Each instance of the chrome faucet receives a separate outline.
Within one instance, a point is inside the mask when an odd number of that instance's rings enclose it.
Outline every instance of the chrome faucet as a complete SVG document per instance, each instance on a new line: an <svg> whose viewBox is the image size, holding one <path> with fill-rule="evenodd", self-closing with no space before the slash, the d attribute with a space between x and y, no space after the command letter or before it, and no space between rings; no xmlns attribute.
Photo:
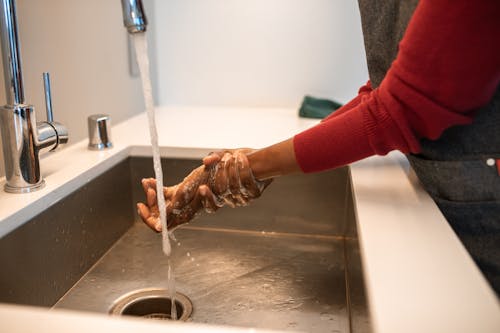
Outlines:
<svg viewBox="0 0 500 333"><path fill-rule="evenodd" d="M51 103L50 82L48 73L43 74L46 100L47 122L36 122L34 107L26 103L24 93L20 46L19 42L15 0L1 0L0 15L0 33L6 95L6 105L0 107L0 128L4 157L6 178L5 191L15 193L27 193L44 187L44 181L41 176L39 154L43 149L52 151L68 141L68 131L63 125L53 121L53 116ZM130 34L146 31L147 22L141 0L121 0L124 24Z"/></svg>
<svg viewBox="0 0 500 333"><path fill-rule="evenodd" d="M47 115L47 122L36 122L34 107L26 103L24 93L20 47L17 22L15 0L1 0L0 17L0 29L6 96L6 104L0 108L0 126L5 166L6 177L5 192L24 193L40 189L44 184L40 171L39 153L43 150L54 150L60 145L68 142L68 133L66 128L53 120L50 96L50 83L48 73L44 74Z"/></svg>
<svg viewBox="0 0 500 333"><path fill-rule="evenodd" d="M141 0L121 0L122 7L123 13L123 19L124 25L129 33L133 34L146 31L147 21Z"/></svg>

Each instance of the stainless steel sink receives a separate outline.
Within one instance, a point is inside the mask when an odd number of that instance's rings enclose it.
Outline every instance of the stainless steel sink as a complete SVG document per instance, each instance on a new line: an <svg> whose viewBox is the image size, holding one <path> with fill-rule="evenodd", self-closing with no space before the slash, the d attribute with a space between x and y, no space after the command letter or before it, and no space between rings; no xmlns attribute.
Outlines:
<svg viewBox="0 0 500 333"><path fill-rule="evenodd" d="M348 169L344 169L314 175L285 177L275 181L261 198L248 207L235 209L225 208L212 215L203 215L193 222L176 230L171 262L176 278L177 291L187 296L192 304L192 312L188 320L192 322L314 332L366 332L370 330L361 267ZM134 202L143 199L139 179L152 174L151 158L129 158L54 205L38 216L0 240L0 301L60 308L109 313L118 300L135 291L166 288L167 260L161 250L161 237L137 221ZM171 184L178 181L200 161L165 159L164 164L166 183Z"/></svg>

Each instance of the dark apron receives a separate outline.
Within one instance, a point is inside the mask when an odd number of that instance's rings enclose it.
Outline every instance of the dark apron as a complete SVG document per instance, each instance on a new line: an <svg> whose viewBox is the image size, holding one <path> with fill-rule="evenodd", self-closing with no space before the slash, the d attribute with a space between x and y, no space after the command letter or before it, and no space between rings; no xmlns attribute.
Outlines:
<svg viewBox="0 0 500 333"><path fill-rule="evenodd" d="M478 110L473 123L465 126L457 126L447 129L438 140L420 140L422 150L420 154L407 156L420 181L439 207L445 217L499 296L500 292L500 176L496 164L500 162L500 86L495 95L487 106ZM379 86L396 55L399 43L418 1L414 0L359 0L368 68L373 88Z"/></svg>

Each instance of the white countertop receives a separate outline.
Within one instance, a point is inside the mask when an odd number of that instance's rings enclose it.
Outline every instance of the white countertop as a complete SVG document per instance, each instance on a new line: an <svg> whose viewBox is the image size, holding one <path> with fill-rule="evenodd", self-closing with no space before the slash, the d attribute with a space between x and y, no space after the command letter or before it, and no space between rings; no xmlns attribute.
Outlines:
<svg viewBox="0 0 500 333"><path fill-rule="evenodd" d="M374 157L352 165L351 172L362 258L372 324L375 332L500 332L500 307L496 297L432 200L408 174L408 167L401 154L395 152L387 157ZM292 109L208 108L167 107L157 109L157 122L162 156L185 158L200 158L214 149L244 147L260 148L286 139L318 122L314 120L299 118ZM41 191L22 195L0 192L0 238L74 190L128 156L151 156L148 128L145 114L140 114L112 128L113 149L97 152L88 150L86 139L60 151L44 156L40 165L47 185ZM110 318L95 314L79 314L0 304L0 328L8 328L8 332L67 330L68 323L80 328L98 330L107 325L116 329L131 324L154 333L159 327L153 323ZM171 325L178 332L205 332L210 331L205 325ZM53 325L46 330L35 322L18 318L40 318Z"/></svg>

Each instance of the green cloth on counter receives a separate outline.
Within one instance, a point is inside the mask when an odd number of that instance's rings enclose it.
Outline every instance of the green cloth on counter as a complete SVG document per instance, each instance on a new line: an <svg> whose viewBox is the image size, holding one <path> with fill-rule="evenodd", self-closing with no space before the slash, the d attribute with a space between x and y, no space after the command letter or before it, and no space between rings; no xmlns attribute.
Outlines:
<svg viewBox="0 0 500 333"><path fill-rule="evenodd" d="M321 99L306 95L303 100L301 106L299 110L299 116L307 118L317 118L321 119L324 118L342 106L340 103L326 99Z"/></svg>

